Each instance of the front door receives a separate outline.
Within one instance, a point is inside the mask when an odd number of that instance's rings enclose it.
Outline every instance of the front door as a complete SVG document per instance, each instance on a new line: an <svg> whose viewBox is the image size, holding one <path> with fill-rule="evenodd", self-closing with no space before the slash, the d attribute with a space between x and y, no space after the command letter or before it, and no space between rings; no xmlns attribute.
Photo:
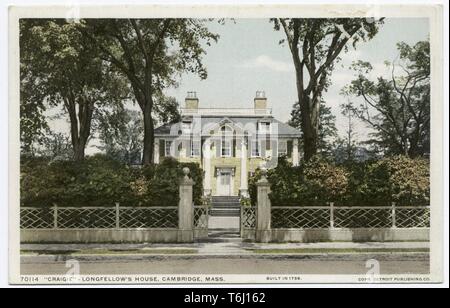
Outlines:
<svg viewBox="0 0 450 308"><path fill-rule="evenodd" d="M218 181L218 195L221 196L231 196L232 194L232 176L231 171L220 171Z"/></svg>

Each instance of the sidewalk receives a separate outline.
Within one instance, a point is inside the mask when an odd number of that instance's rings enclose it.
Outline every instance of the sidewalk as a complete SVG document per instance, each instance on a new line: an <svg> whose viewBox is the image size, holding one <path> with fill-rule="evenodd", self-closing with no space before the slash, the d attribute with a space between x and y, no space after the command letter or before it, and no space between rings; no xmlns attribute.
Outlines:
<svg viewBox="0 0 450 308"><path fill-rule="evenodd" d="M255 243L243 242L238 239L230 239L229 241L221 242L203 242L184 244L21 244L22 256L51 255L102 256L108 255L111 256L136 255L181 256L197 257L201 256L205 257L212 256L220 257L241 256L255 257L259 256L276 255L280 256L305 255L380 254L427 254L430 246L428 242L391 242L379 243L375 242L367 243L340 242L324 243Z"/></svg>

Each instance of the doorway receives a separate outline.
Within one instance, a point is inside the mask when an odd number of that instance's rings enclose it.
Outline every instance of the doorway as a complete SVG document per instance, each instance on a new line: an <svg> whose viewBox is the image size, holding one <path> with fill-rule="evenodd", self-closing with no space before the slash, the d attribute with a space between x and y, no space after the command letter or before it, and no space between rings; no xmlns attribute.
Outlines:
<svg viewBox="0 0 450 308"><path fill-rule="evenodd" d="M217 195L220 196L231 196L233 195L232 174L231 170L225 170L227 169L223 170L220 170L218 175L217 184Z"/></svg>

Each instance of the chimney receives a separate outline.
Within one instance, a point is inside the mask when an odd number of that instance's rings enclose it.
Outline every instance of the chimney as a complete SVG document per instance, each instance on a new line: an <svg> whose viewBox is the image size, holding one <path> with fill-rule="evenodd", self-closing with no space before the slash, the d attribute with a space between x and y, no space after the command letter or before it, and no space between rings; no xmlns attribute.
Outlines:
<svg viewBox="0 0 450 308"><path fill-rule="evenodd" d="M267 99L264 91L257 91L256 94L254 101L254 109L259 109L259 110L263 109L267 109Z"/></svg>
<svg viewBox="0 0 450 308"><path fill-rule="evenodd" d="M197 93L195 92L188 92L186 97L185 100L185 108L189 110L193 110L198 109L199 105L199 100L197 97Z"/></svg>

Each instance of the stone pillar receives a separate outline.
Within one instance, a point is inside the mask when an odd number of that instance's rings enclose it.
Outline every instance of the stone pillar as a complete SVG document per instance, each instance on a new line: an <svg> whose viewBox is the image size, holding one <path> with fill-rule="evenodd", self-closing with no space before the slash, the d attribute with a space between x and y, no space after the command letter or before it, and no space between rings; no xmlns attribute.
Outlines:
<svg viewBox="0 0 450 308"><path fill-rule="evenodd" d="M298 166L299 164L300 159L299 158L299 141L298 139L294 139L293 144L293 155L292 153L293 161L293 166Z"/></svg>
<svg viewBox="0 0 450 308"><path fill-rule="evenodd" d="M154 142L154 162L155 164L159 164L160 160L160 151L159 147L160 145L160 141L159 139L155 139Z"/></svg>
<svg viewBox="0 0 450 308"><path fill-rule="evenodd" d="M180 200L178 209L179 223L178 238L178 242L193 242L194 238L193 225L193 213L194 209L193 200L193 188L194 182L189 177L190 170L186 166L183 170L184 176L180 182L179 191Z"/></svg>
<svg viewBox="0 0 450 308"><path fill-rule="evenodd" d="M205 173L204 178L204 195L209 197L212 193L211 180L212 173L211 172L211 142L208 138L204 143L204 147L203 152L204 150L203 168Z"/></svg>
<svg viewBox="0 0 450 308"><path fill-rule="evenodd" d="M241 143L241 164L240 193L241 196L247 198L248 196L248 177L247 162L248 158L247 147L247 141L244 136L243 138L242 136Z"/></svg>
<svg viewBox="0 0 450 308"><path fill-rule="evenodd" d="M257 211L256 234L256 241L265 243L270 242L271 238L271 203L269 198L270 188L270 184L267 179L267 169L262 169L262 178L256 183L257 189Z"/></svg>

